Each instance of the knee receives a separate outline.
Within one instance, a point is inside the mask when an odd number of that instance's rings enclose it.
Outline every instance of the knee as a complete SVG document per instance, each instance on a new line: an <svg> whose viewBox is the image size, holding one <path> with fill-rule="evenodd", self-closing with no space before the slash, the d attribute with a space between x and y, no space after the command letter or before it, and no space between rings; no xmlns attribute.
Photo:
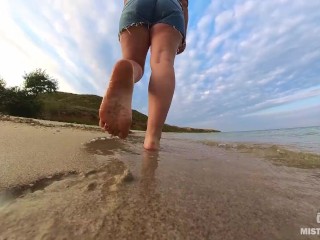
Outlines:
<svg viewBox="0 0 320 240"><path fill-rule="evenodd" d="M152 72L156 72L167 73L169 70L170 72L174 70L174 67L172 62L167 60L162 60L158 62L156 61L151 61L150 64L151 70Z"/></svg>
<svg viewBox="0 0 320 240"><path fill-rule="evenodd" d="M159 64L162 63L167 64L171 64L173 65L175 57L170 51L166 50L157 50L159 51L151 52L151 63L155 63Z"/></svg>
<svg viewBox="0 0 320 240"><path fill-rule="evenodd" d="M173 68L174 64L174 59L172 57L168 56L165 54L160 54L162 55L152 56L151 55L150 64L151 68L154 69L159 67L163 68Z"/></svg>

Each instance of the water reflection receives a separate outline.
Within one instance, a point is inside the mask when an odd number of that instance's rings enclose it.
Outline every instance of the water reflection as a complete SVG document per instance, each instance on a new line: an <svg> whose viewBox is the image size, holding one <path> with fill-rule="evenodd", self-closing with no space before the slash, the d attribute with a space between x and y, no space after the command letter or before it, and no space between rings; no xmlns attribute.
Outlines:
<svg viewBox="0 0 320 240"><path fill-rule="evenodd" d="M153 226L153 230L157 228L157 224L153 221L155 216L159 216L161 219L165 219L166 210L164 212L165 207L161 196L161 192L158 185L160 180L156 176L156 171L158 167L159 157L159 152L152 152L144 150L142 153L141 166L140 180L138 184L138 193L137 191L138 200L136 203L136 208L140 209L140 213L143 217L143 218L147 220L149 224Z"/></svg>
<svg viewBox="0 0 320 240"><path fill-rule="evenodd" d="M140 193L143 197L148 198L153 198L156 193L157 183L155 175L156 175L156 170L158 166L159 156L159 152L157 151L150 151L144 150L142 154L141 171L140 189Z"/></svg>
<svg viewBox="0 0 320 240"><path fill-rule="evenodd" d="M142 154L141 174L142 181L150 182L154 181L155 177L155 172L158 166L159 156L159 152L157 151L150 151L144 150Z"/></svg>
<svg viewBox="0 0 320 240"><path fill-rule="evenodd" d="M158 166L159 156L159 152L157 151L150 151L144 150L142 154L141 173L141 180L140 185L141 183L141 188L144 192L154 190L156 187L156 180L155 176L156 170Z"/></svg>

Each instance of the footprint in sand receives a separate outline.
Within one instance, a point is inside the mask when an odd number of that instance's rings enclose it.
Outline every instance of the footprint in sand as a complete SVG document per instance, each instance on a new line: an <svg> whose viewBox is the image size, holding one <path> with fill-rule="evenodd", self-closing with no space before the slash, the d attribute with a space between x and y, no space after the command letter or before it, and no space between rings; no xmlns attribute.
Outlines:
<svg viewBox="0 0 320 240"><path fill-rule="evenodd" d="M121 138L125 138L128 136L132 120L132 111L131 106L133 90L134 81L133 80L133 69L132 65L129 61L125 60L120 60L115 66L111 77L107 91L104 97L100 106L99 113L100 121L99 126L109 133L113 135L118 136Z"/></svg>

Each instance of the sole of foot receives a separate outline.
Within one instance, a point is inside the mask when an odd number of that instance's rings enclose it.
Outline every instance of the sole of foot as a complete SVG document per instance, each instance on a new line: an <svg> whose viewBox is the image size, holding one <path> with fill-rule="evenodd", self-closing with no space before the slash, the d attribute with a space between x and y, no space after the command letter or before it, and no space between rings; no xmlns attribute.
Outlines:
<svg viewBox="0 0 320 240"><path fill-rule="evenodd" d="M116 64L113 70L112 76L111 76L108 88L100 106L99 113L100 121L99 126L103 129L112 135L117 136L123 139L128 136L132 121L132 108L131 108L133 89L134 84L133 77L133 66L129 61L125 60L119 60Z"/></svg>

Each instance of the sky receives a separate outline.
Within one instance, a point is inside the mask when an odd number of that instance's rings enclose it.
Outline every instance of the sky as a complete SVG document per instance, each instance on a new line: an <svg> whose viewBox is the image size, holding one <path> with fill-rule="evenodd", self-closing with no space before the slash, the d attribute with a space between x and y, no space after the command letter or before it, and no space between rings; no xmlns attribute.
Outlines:
<svg viewBox="0 0 320 240"><path fill-rule="evenodd" d="M172 104L166 122L172 125L201 128L217 129L223 131L241 131L297 127L320 126L320 0L189 0L189 21L186 51L175 58L176 86ZM121 56L118 34L118 23L123 5L123 1L83 0L0 0L0 76L7 82L7 86L21 86L24 74L39 68L45 69L47 73L59 81L59 91L103 96L114 64ZM149 55L147 56L145 76L135 85L132 108L146 114L148 105Z"/></svg>

